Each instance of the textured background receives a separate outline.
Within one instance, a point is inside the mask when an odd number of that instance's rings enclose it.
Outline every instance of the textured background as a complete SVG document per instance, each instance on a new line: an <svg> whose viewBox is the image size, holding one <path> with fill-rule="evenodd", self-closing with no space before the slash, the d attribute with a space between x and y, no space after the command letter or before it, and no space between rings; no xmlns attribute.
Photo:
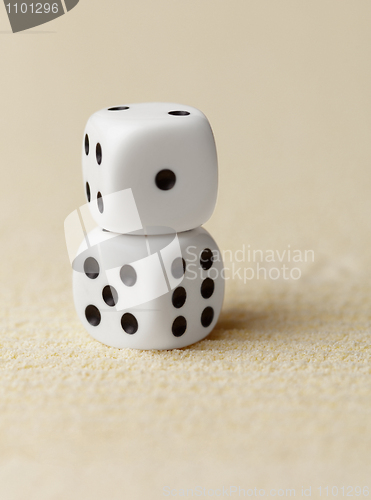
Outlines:
<svg viewBox="0 0 371 500"><path fill-rule="evenodd" d="M369 1L157 0L106 2L83 0L67 15L30 32L11 35L4 8L0 7L1 266L0 403L0 497L9 500L163 498L163 487L184 488L238 485L244 488L296 488L296 496L301 496L301 487L310 487L315 498L318 486L369 486L371 436L370 319L371 98L371 5ZM217 141L220 164L219 205L207 226L222 249L286 249L314 250L314 262L300 263L300 280L229 280L224 309L216 329L205 341L185 349L166 352L145 352L108 348L90 339L77 319L72 303L70 271L63 235L63 219L84 201L80 167L81 134L89 114L103 107L122 103L159 100L176 101L200 107L210 119ZM241 266L254 267L257 263L245 262Z"/></svg>

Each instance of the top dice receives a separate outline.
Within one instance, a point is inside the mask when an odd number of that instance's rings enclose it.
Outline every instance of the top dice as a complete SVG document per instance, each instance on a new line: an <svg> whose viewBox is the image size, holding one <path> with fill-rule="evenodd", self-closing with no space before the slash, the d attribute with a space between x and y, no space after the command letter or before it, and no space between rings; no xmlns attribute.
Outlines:
<svg viewBox="0 0 371 500"><path fill-rule="evenodd" d="M205 223L211 217L216 202L218 179L217 154L213 134L208 121L204 114L196 108L172 103L143 103L104 109L97 112L90 117L85 130L83 148L83 175L89 208L96 223L102 228L118 233L126 233L128 226L126 204L128 187L132 191L142 226L149 229L152 234L161 234L174 231L181 232L195 228Z"/></svg>

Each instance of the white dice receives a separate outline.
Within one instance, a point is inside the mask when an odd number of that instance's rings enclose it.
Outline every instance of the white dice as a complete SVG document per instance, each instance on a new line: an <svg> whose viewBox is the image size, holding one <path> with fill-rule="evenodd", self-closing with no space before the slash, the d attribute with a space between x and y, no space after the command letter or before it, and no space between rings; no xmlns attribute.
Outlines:
<svg viewBox="0 0 371 500"><path fill-rule="evenodd" d="M124 201L119 195L129 188L133 193L143 227L151 226L153 232L161 233L174 231L180 232L192 229L201 225L209 219L215 207L218 183L218 169L215 142L209 122L202 112L193 107L171 103L141 103L104 109L92 115L88 121L84 134L82 158L84 183L87 199L93 218L100 227L119 233L126 232L127 226ZM117 196L109 196L116 192Z"/></svg>
<svg viewBox="0 0 371 500"><path fill-rule="evenodd" d="M75 304L80 319L90 334L102 343L119 348L127 347L141 349L164 349L179 348L195 343L208 335L215 325L221 309L224 295L224 285L223 266L219 250L214 240L206 230L200 227L191 231L170 235L154 235L146 237L133 235L120 235L97 228L88 234L74 261L73 286Z"/></svg>
<svg viewBox="0 0 371 500"><path fill-rule="evenodd" d="M193 107L171 103L144 103L123 105L104 109L91 116L85 128L82 149L83 176L87 203L68 216L65 222L66 240L73 271L73 293L77 313L87 331L97 340L107 345L120 348L155 349L181 348L205 338L216 325L222 306L224 294L223 264L220 252L214 240L201 225L209 219L215 207L218 184L218 169L215 142L209 122L202 112Z"/></svg>

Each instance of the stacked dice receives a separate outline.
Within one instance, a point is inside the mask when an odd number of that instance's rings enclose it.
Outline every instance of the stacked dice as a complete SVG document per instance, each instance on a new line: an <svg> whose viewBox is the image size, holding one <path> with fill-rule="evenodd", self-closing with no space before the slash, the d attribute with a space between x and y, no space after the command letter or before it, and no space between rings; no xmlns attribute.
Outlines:
<svg viewBox="0 0 371 500"><path fill-rule="evenodd" d="M224 294L223 265L219 249L211 236L201 225L210 218L216 203L218 180L217 154L212 130L206 116L196 108L172 103L141 103L107 108L92 115L88 121L83 138L83 180L90 214L98 227L86 234L73 262L73 288L76 310L87 331L97 340L107 345L120 348L155 349L179 348L195 343L208 335L215 325L221 310Z"/></svg>

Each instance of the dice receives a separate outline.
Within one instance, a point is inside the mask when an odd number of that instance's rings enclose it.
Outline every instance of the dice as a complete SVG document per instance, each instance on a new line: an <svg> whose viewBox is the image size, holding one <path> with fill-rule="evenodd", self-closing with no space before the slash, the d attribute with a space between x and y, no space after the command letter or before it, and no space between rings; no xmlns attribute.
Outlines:
<svg viewBox="0 0 371 500"><path fill-rule="evenodd" d="M141 103L115 107L101 110L91 116L85 128L82 154L83 176L87 200L93 217L99 226L111 231L120 233L126 232L125 201L120 195L128 188L132 190L143 227L150 226L153 232L162 234L167 231L183 232L202 225L209 219L215 207L218 183L218 172L216 146L210 125L204 114L193 107L170 103Z"/></svg>
<svg viewBox="0 0 371 500"><path fill-rule="evenodd" d="M203 113L195 108L173 103L144 103L123 105L104 109L92 115L85 128L82 149L83 177L87 203L68 216L65 222L66 241L73 270L73 295L78 316L88 332L97 340L109 346L120 348L153 349L169 349L185 347L205 338L216 325L222 306L224 294L223 264L220 251L212 237L201 225L209 219L215 207L218 184L218 168L215 142L209 122Z"/></svg>
<svg viewBox="0 0 371 500"><path fill-rule="evenodd" d="M98 227L88 234L75 259L73 267L73 289L76 308L80 319L89 333L97 340L107 345L122 348L127 347L141 349L166 349L179 348L195 343L208 335L215 325L221 309L224 295L223 266L219 249L210 234L202 227L190 231L174 234L143 236L110 233Z"/></svg>

